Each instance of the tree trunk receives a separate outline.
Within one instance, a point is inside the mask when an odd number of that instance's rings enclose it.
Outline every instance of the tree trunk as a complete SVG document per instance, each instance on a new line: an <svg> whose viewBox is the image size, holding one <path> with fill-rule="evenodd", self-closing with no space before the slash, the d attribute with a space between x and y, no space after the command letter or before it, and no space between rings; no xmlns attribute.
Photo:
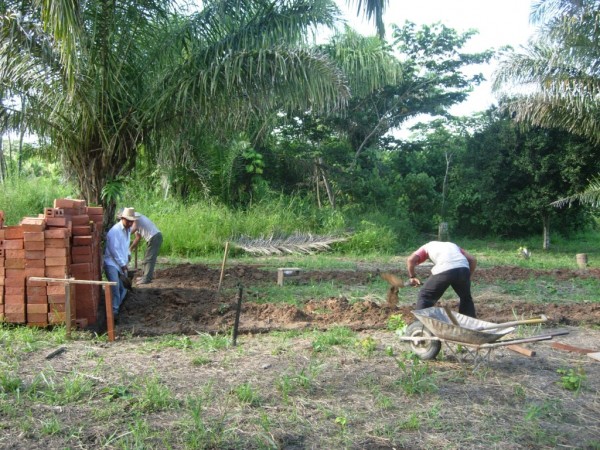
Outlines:
<svg viewBox="0 0 600 450"><path fill-rule="evenodd" d="M326 177L325 171L323 168L323 163L322 158L318 158L319 167L323 180L324 184L328 197L331 206L335 209L335 197L332 190Z"/></svg>
<svg viewBox="0 0 600 450"><path fill-rule="evenodd" d="M317 199L318 209L322 208L320 196L320 190L319 186L320 184L320 180L319 173L320 173L318 161L317 162L314 167L314 178L316 186L316 195Z"/></svg>
<svg viewBox="0 0 600 450"><path fill-rule="evenodd" d="M441 222L438 227L438 240L441 241L449 241L449 234L448 223L446 222Z"/></svg>
<svg viewBox="0 0 600 450"><path fill-rule="evenodd" d="M549 250L550 248L550 228L549 230L550 220L549 215L545 215L542 217L543 223L543 249L545 250Z"/></svg>

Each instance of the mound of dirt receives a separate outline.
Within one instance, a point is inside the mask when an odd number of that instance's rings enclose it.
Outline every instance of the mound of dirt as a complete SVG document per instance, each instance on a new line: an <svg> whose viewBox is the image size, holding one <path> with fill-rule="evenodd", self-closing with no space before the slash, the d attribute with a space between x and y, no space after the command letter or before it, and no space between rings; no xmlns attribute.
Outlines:
<svg viewBox="0 0 600 450"><path fill-rule="evenodd" d="M305 303L301 308L287 304L261 303L254 301L262 286L276 283L276 273L253 265L236 265L225 270L221 293L216 292L221 275L220 269L198 264L185 264L155 272L155 279L151 284L135 287L124 302L117 326L117 332L146 336L172 334L186 334L226 332L235 324L239 291L236 286L242 285L242 307L239 319L239 333L250 333L311 328L325 329L334 325L343 325L356 330L385 328L390 315L402 313L408 322L412 320L412 304L400 304L396 307L388 307L385 301L379 302L368 300L351 303L344 297L313 299ZM514 310L525 317L546 314L552 323L573 325L600 323L600 305L588 304L540 304L506 301L487 301L478 298L476 304L479 319L497 322L514 320ZM515 267L496 267L477 270L472 281L490 283L502 280L520 280L543 277L561 280L577 278L600 278L600 271L532 270ZM302 280L307 283L334 282L344 286L357 285L367 286L379 277L377 272L345 270L302 272ZM385 292L380 292L381 297L385 299ZM454 307L456 302L448 302Z"/></svg>

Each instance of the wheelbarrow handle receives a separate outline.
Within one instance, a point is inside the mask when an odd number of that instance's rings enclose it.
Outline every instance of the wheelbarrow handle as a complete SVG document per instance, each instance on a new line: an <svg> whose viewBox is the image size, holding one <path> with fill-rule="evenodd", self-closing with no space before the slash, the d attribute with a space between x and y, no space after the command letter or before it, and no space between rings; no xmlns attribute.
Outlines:
<svg viewBox="0 0 600 450"><path fill-rule="evenodd" d="M484 331L505 328L517 325L526 324L531 324L542 323L547 322L548 318L543 314L538 318L527 319L501 323L503 324L496 324L488 325L481 327L477 328L476 331Z"/></svg>

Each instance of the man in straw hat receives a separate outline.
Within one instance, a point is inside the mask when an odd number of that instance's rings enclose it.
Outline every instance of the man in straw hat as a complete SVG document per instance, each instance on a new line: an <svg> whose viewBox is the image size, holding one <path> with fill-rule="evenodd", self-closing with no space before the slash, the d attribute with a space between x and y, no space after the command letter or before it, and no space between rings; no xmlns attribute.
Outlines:
<svg viewBox="0 0 600 450"><path fill-rule="evenodd" d="M125 286L120 276L127 277L129 257L129 250L131 227L137 219L134 208L128 207L123 209L122 213L118 216L119 220L107 233L104 257L104 269L107 279L112 282L116 282L117 286L111 286L113 315L116 320L118 316L119 309L126 295L127 291Z"/></svg>

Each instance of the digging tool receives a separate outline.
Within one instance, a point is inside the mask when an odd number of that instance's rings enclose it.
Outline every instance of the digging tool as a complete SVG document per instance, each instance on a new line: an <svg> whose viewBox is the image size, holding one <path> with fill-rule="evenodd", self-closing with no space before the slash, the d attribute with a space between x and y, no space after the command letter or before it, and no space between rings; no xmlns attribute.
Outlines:
<svg viewBox="0 0 600 450"><path fill-rule="evenodd" d="M405 282L398 277L390 273L381 273L381 278L388 282L391 286L396 288L405 287L410 287L411 285L409 281Z"/></svg>
<svg viewBox="0 0 600 450"><path fill-rule="evenodd" d="M527 324L531 324L542 323L547 322L548 318L543 314L538 318L536 318L507 322L500 324L488 325L481 327L477 328L476 331L483 331L499 329L511 327L516 325Z"/></svg>
<svg viewBox="0 0 600 450"><path fill-rule="evenodd" d="M135 247L134 265L134 268L137 272L138 266L138 246Z"/></svg>

